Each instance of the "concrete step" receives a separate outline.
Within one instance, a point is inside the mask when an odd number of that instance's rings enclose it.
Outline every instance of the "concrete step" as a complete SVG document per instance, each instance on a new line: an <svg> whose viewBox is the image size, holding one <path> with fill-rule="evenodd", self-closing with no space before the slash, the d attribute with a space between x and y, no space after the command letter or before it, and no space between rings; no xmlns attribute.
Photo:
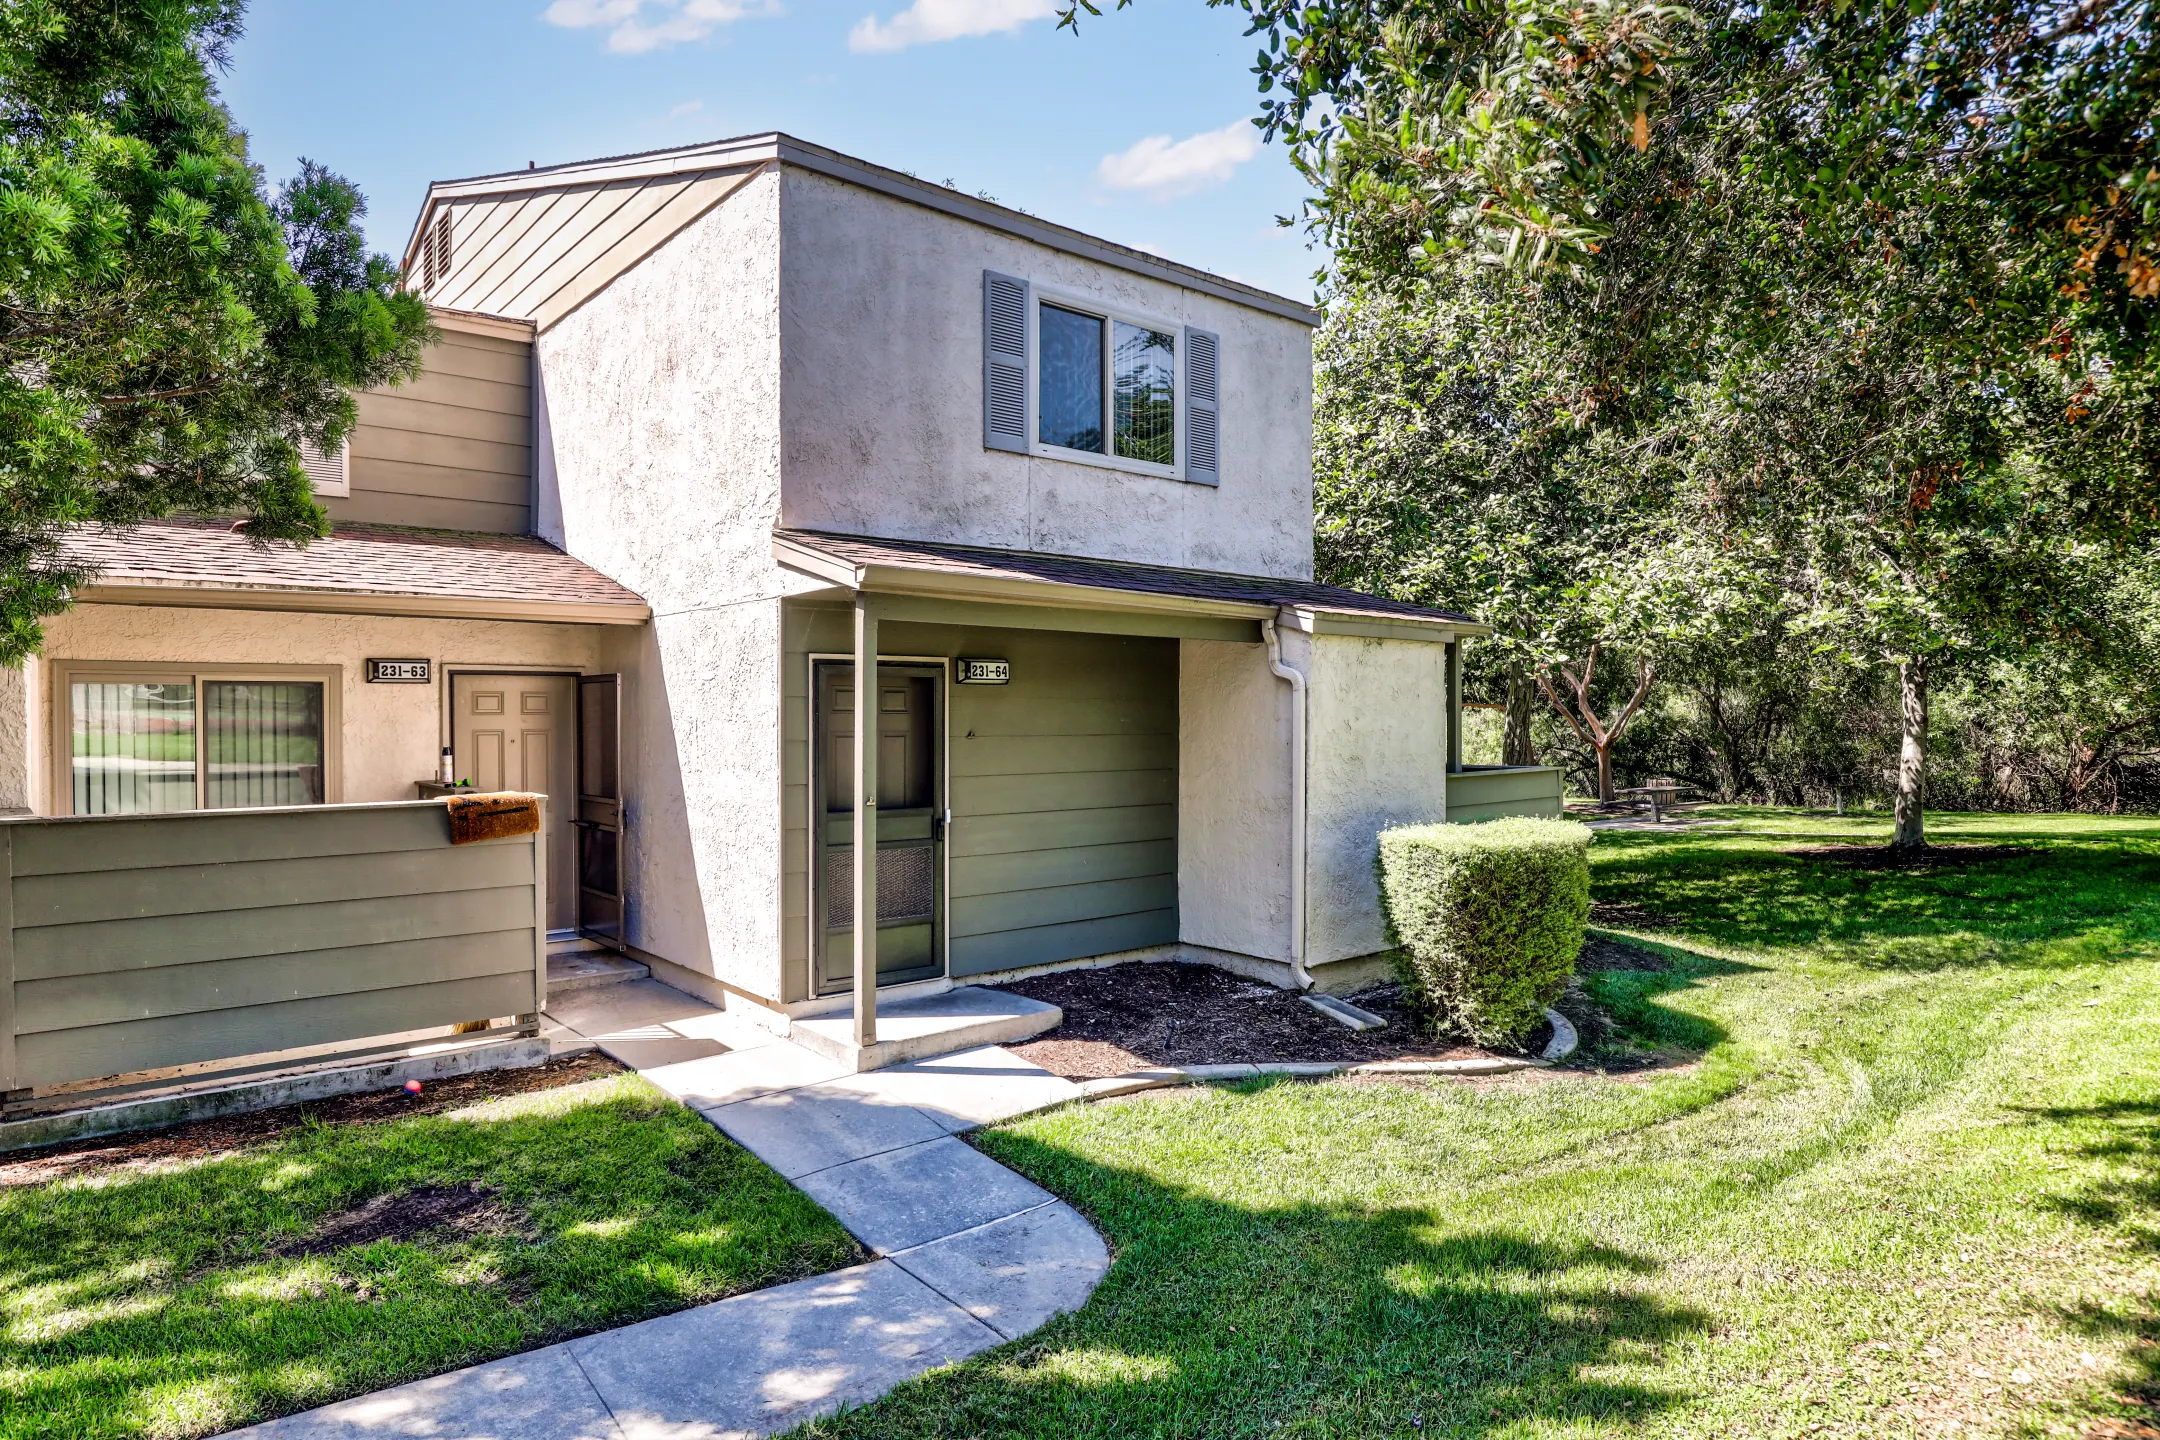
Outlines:
<svg viewBox="0 0 2160 1440"><path fill-rule="evenodd" d="M851 1011L791 1020L788 1038L796 1044L861 1073L983 1046L1015 1043L1056 1028L1064 1018L1059 1007L1001 991L963 985L937 995L910 998L878 1006L876 1043L865 1048L855 1044Z"/></svg>
<svg viewBox="0 0 2160 1440"><path fill-rule="evenodd" d="M644 964L601 949L556 952L551 948L547 963L548 992L550 996L601 986L613 985L646 978L650 975L650 968Z"/></svg>

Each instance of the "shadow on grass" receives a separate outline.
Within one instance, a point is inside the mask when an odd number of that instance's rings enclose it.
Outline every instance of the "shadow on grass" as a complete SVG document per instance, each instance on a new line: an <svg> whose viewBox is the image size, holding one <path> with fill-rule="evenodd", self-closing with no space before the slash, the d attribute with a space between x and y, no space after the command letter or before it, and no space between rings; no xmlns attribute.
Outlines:
<svg viewBox="0 0 2160 1440"><path fill-rule="evenodd" d="M1922 972L1974 965L2009 964L2035 968L2092 963L2120 955L2127 946L2160 943L2160 856L2146 847L2160 832L2039 832L2028 840L2012 831L1984 838L2022 841L2023 854L1982 863L1934 870L1868 870L1829 859L1790 855L1771 836L1697 833L1681 837L1600 836L1592 886L1602 914L1630 928L1673 931L1719 947L1817 950L1823 957L1878 969Z"/></svg>
<svg viewBox="0 0 2160 1440"><path fill-rule="evenodd" d="M629 1076L514 1098L483 1108L369 1124L327 1125L304 1119L269 1143L148 1165L113 1165L0 1192L0 1437L201 1435L854 1261L854 1243L807 1199L711 1127ZM485 1188L491 1203L463 1221L308 1257L288 1252L327 1221L380 1196L469 1183Z"/></svg>
<svg viewBox="0 0 2160 1440"><path fill-rule="evenodd" d="M2109 1162L2109 1171L2074 1194L2045 1197L2050 1208L2111 1235L2148 1254L2160 1253L2160 1101L2112 1101L2088 1106L2016 1107L2030 1121L2066 1124L2084 1129L2090 1137L2078 1148L2083 1157ZM2125 1368L2111 1378L2123 1414L2151 1419L2160 1415L2160 1308L2160 1296L2148 1293L2112 1305L2089 1301L2057 1309L2067 1326L2125 1354Z"/></svg>
<svg viewBox="0 0 2160 1440"><path fill-rule="evenodd" d="M981 1136L982 1149L1078 1205L1109 1238L1117 1263L1089 1304L1006 1351L912 1382L873 1407L812 1424L804 1436L1151 1437L1462 1435L1513 1433L1528 1420L1610 1422L1648 1418L1693 1396L1599 1376L1600 1367L1645 1357L1710 1327L1709 1316L1645 1293L1654 1262L1623 1250L1491 1229L1449 1234L1444 1213L1423 1207L1248 1207L1168 1187L1145 1173L1094 1164L1064 1149L1004 1130Z"/></svg>
<svg viewBox="0 0 2160 1440"><path fill-rule="evenodd" d="M1709 956L1676 944L1594 932L1585 950L1585 959L1602 959L1608 963L1578 971L1579 1002L1571 993L1555 1005L1577 1025L1582 1047L1564 1065L1568 1069L1634 1073L1692 1064L1729 1036L1725 1028L1704 1016L1663 1003L1667 997L1694 989L1709 980L1759 972L1760 967ZM1624 967L1615 964L1614 946L1636 953L1642 960Z"/></svg>

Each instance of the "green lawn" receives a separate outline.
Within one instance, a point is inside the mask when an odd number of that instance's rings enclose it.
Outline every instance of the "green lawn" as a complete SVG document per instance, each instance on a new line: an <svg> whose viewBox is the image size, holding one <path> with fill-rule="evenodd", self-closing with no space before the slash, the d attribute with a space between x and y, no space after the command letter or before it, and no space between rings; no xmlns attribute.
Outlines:
<svg viewBox="0 0 2160 1440"><path fill-rule="evenodd" d="M380 1123L310 1124L224 1154L111 1166L47 1184L0 1189L0 1437L197 1436L852 1262L856 1248L836 1223L754 1158L635 1076L619 1075ZM486 1208L453 1227L311 1255L293 1253L321 1222L381 1195L477 1182L492 1191Z"/></svg>
<svg viewBox="0 0 2160 1440"><path fill-rule="evenodd" d="M1969 869L1874 873L1779 853L1792 846L1886 833L1886 822L1735 810L1734 830L1601 835L1594 849L1598 899L1619 905L1671 969L1590 976L1589 989L1624 1022L1617 1046L1660 1052L1665 1064L1622 1078L1549 1074L1490 1082L1288 1082L1166 1092L1050 1113L983 1136L982 1147L1084 1208L1112 1240L1117 1263L1086 1309L991 1355L911 1384L879 1404L809 1427L816 1436L1731 1436L2074 1435L2160 1395L2160 1179L2160 822L2082 817L1934 817L1933 839L2022 843L2032 853Z"/></svg>

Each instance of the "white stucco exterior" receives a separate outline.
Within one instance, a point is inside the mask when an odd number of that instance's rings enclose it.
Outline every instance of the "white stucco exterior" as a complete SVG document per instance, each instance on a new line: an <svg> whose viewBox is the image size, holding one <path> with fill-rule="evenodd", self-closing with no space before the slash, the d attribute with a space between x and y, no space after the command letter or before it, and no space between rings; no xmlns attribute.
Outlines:
<svg viewBox="0 0 2160 1440"><path fill-rule="evenodd" d="M1322 634L1309 637L1307 964L1312 967L1372 954L1387 946L1376 867L1378 832L1396 825L1441 821L1446 815L1447 715L1446 646L1436 643Z"/></svg>
<svg viewBox="0 0 2160 1440"><path fill-rule="evenodd" d="M1311 578L1311 330L1302 323L1055 249L873 191L793 168L780 173L782 524L794 527L1077 555L1253 575ZM1220 486L1208 486L1085 464L985 449L983 442L983 271L993 270L1220 334Z"/></svg>
<svg viewBox="0 0 2160 1440"><path fill-rule="evenodd" d="M1181 942L1287 964L1291 957L1290 862L1292 696L1287 685L1273 674L1265 645L1188 639L1181 644L1178 851ZM1292 635L1286 643L1293 664L1302 662L1305 637Z"/></svg>

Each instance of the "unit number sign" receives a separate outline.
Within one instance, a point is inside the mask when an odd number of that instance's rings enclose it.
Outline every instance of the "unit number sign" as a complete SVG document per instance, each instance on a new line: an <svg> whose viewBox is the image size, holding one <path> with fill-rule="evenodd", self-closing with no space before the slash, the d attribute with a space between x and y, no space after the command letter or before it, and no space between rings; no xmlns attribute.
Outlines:
<svg viewBox="0 0 2160 1440"><path fill-rule="evenodd" d="M371 659L366 660L366 680L370 683L390 683L423 684L430 683L432 678L431 660L423 659Z"/></svg>
<svg viewBox="0 0 2160 1440"><path fill-rule="evenodd" d="M1011 678L1009 661L1001 659L973 659L963 658L958 661L959 670L958 681L963 684L1007 684Z"/></svg>

